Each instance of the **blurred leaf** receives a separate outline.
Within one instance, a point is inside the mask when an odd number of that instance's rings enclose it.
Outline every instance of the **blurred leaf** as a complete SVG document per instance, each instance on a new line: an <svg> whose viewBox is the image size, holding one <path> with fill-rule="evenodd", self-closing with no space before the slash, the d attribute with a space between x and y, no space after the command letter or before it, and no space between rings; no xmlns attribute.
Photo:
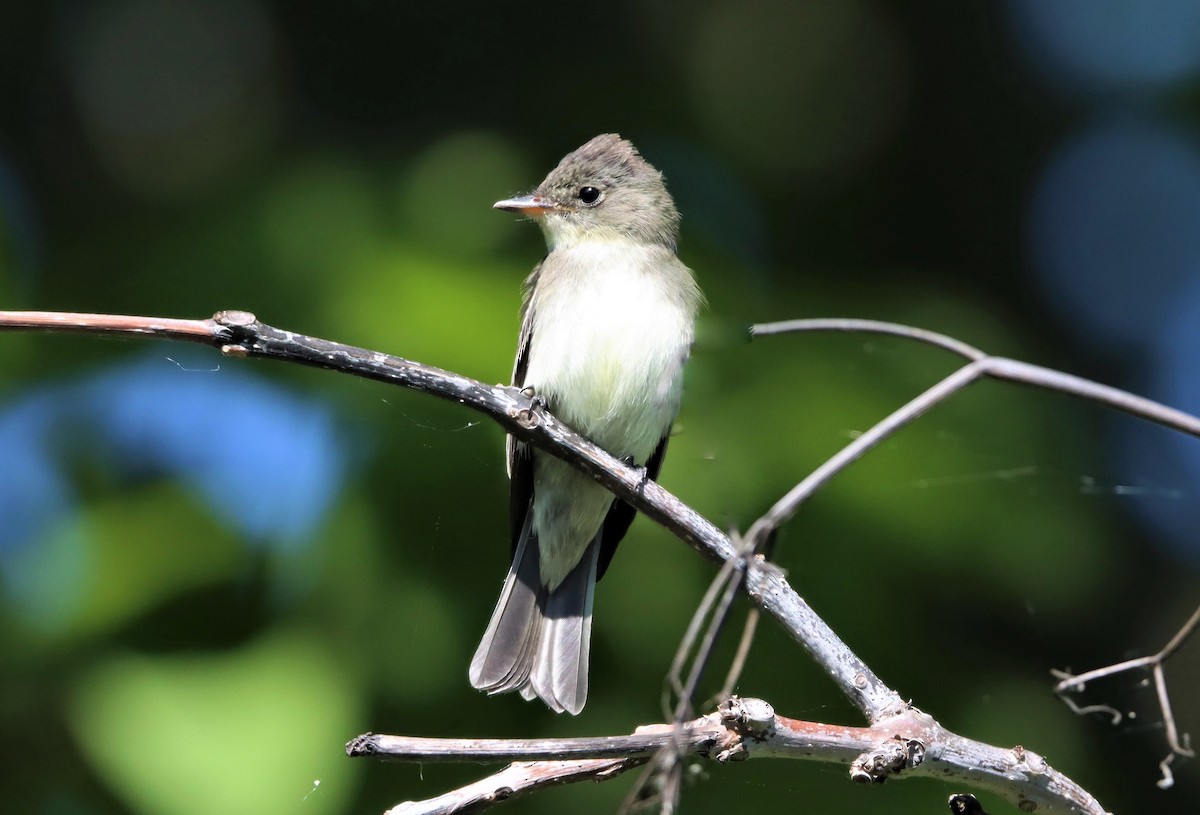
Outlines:
<svg viewBox="0 0 1200 815"><path fill-rule="evenodd" d="M134 492L126 492L108 502L93 505L80 519L94 552L88 591L76 625L85 632L108 628L184 590L227 578L248 559L238 540L180 485L165 481Z"/></svg>
<svg viewBox="0 0 1200 815"><path fill-rule="evenodd" d="M466 688L466 664L463 659L468 658L474 647L463 628L460 614L456 607L461 599L450 592L440 591L415 579L403 579L384 587L383 600L366 640L368 646L375 643L377 657L373 665L382 681L386 695L405 705L416 699L425 699L451 705L453 699Z"/></svg>
<svg viewBox="0 0 1200 815"><path fill-rule="evenodd" d="M847 176L874 157L896 129L907 105L910 67L906 41L886 7L860 0L793 3L784 0L709 3L697 16L688 75L696 120L767 183L790 184L799 176ZM814 188L810 177L804 187Z"/></svg>
<svg viewBox="0 0 1200 815"><path fill-rule="evenodd" d="M531 189L541 180L528 166L517 149L499 136L484 132L460 132L438 141L416 157L403 185L400 209L403 223L415 239L449 254L483 256L512 241L519 232L512 217L492 209L492 203L511 194Z"/></svg>
<svg viewBox="0 0 1200 815"><path fill-rule="evenodd" d="M360 699L334 652L313 637L278 632L238 651L182 657L149 658L131 655L111 657L80 676L68 716L73 731L91 764L136 811L152 815L211 815L215 813L323 813L340 811L355 790L361 765L346 760L340 745L361 726Z"/></svg>
<svg viewBox="0 0 1200 815"><path fill-rule="evenodd" d="M267 190L259 204L257 229L273 267L294 283L299 275L308 285L331 283L338 279L341 267L374 248L381 233L381 216L370 176L355 164L338 155L314 155L287 168Z"/></svg>
<svg viewBox="0 0 1200 815"><path fill-rule="evenodd" d="M332 334L351 337L352 342L480 378L493 379L503 370L505 381L511 368L519 326L520 283L537 262L531 258L527 270L485 261L459 261L440 254L419 251L410 246L396 245L373 258L345 267L343 282L326 302L327 316L336 324L329 329Z"/></svg>
<svg viewBox="0 0 1200 815"><path fill-rule="evenodd" d="M14 557L9 569L20 576L20 600L30 615L25 618L47 633L54 632L62 636L84 636L110 630L183 591L227 578L247 560L238 540L207 511L191 493L177 483L164 481L127 491L105 501L89 503L81 513L64 518L39 541L30 544Z"/></svg>

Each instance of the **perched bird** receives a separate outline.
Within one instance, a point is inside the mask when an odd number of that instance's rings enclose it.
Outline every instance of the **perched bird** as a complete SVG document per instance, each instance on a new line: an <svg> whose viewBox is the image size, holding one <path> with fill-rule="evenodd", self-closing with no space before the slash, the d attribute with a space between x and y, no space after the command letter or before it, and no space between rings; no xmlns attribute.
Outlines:
<svg viewBox="0 0 1200 815"><path fill-rule="evenodd" d="M646 468L648 479L657 477L680 401L683 369L692 342L694 321L703 299L690 270L676 257L679 215L659 172L643 159L631 143L612 133L596 137L565 157L531 194L496 202L497 209L522 213L541 225L550 251L526 281L513 383L542 397L551 413L619 458ZM594 589L636 514L587 474L510 437L507 443L513 559L498 602L470 666L471 685L492 694L517 690L528 700L539 696L553 711L579 714L587 698L589 649Z"/></svg>

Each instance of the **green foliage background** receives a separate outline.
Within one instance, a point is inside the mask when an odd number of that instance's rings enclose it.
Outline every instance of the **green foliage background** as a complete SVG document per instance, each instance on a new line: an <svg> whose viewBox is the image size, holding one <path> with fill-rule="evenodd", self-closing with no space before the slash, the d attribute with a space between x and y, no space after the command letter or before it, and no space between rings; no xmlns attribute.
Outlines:
<svg viewBox="0 0 1200 815"><path fill-rule="evenodd" d="M944 353L890 339L817 335L747 341L749 323L810 315L890 319L945 332L992 351L1120 382L1128 374L1068 340L1029 282L1019 231L1028 186L1052 139L1075 115L1036 87L1010 50L1001 16L959 4L727 2L534 7L478 3L8 3L0 8L0 148L27 206L0 219L0 306L200 317L241 307L278 326L386 351L494 382L508 379L521 280L543 252L537 229L490 210L491 201L533 186L560 156L597 132L621 131L666 172L685 217L682 253L709 297L662 483L719 525L744 528L797 480L865 428L954 368ZM662 677L713 568L650 522L638 520L597 595L590 703L580 718L556 717L515 697L486 698L469 688L465 670L508 563L502 433L454 404L323 373L211 355L180 363L191 378L252 374L333 411L350 464L317 528L286 547L255 544L169 472L130 477L103 455L70 455L87 438L61 439L81 499L20 552L22 582L0 586L0 808L30 814L368 813L441 792L485 772L481 767L378 765L344 758L342 743L363 730L442 736L542 736L622 733L658 718ZM1105 685L1102 698L1143 715L1119 730L1072 715L1050 695L1050 667L1084 668L1155 649L1196 602L1195 562L1171 561L1116 493L1103 411L1056 396L985 382L897 436L822 491L784 531L778 558L798 590L887 681L954 730L983 740L1038 750L1117 812L1193 811L1200 800L1195 765L1184 765L1176 791L1154 789L1163 740L1147 691L1132 678ZM924 781L858 789L839 766L759 761L702 771L683 793L686 813L795 808L808 812L937 813L954 787ZM148 352L143 342L0 334L0 404ZM857 715L781 631L766 623L739 689L794 717L858 724ZM504 811L612 813L629 785L624 781L548 791ZM1196 730L1200 653L1193 647L1170 669L1182 728ZM154 345L150 361L173 371L177 348ZM988 799L993 815L1017 810Z"/></svg>

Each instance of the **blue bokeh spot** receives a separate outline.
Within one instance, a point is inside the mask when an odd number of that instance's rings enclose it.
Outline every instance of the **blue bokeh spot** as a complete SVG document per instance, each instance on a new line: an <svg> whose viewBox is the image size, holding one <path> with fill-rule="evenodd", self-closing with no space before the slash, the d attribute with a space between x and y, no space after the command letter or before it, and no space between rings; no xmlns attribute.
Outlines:
<svg viewBox="0 0 1200 815"><path fill-rule="evenodd" d="M74 505L67 455L107 469L119 478L172 477L188 483L219 518L253 544L290 547L304 544L323 518L340 490L348 468L343 443L330 408L239 371L211 370L211 356L197 361L195 367L159 356L136 361L99 373L81 382L47 385L0 410L0 518L0 555L33 542Z"/></svg>
<svg viewBox="0 0 1200 815"><path fill-rule="evenodd" d="M1191 140L1161 125L1131 118L1100 123L1073 138L1051 161L1038 184L1030 208L1028 230L1031 259L1039 282L1066 324L1076 330L1093 345L1140 346L1153 337L1163 313L1179 287L1200 273L1200 156Z"/></svg>
<svg viewBox="0 0 1200 815"><path fill-rule="evenodd" d="M1105 93L1140 92L1168 89L1191 76L1200 68L1200 3L1188 0L1010 0L1010 13L1018 38L1031 62L1035 64L1049 83L1070 90Z"/></svg>

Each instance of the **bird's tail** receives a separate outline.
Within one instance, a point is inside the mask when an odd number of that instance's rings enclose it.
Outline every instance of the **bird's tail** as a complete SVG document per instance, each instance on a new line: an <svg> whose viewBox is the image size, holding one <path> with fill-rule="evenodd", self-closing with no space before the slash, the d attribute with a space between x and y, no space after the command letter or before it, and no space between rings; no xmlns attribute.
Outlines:
<svg viewBox="0 0 1200 815"><path fill-rule="evenodd" d="M530 531L528 518L494 612L470 666L469 676L473 686L490 694L517 691L526 699L541 698L551 710L578 714L585 704L588 686L588 665L593 598L599 550L599 533L589 546L580 562L553 591L541 585L537 536Z"/></svg>

